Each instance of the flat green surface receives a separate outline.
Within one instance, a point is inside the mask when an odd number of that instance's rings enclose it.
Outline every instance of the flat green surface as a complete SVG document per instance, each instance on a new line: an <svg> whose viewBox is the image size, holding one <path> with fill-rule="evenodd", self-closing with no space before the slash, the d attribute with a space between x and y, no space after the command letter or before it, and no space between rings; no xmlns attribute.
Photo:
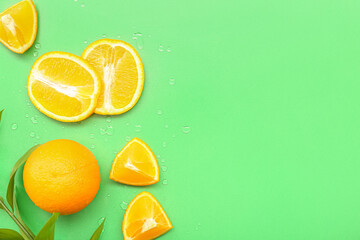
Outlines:
<svg viewBox="0 0 360 240"><path fill-rule="evenodd" d="M6 108L0 128L0 194L4 196L11 168L17 159L29 148L35 144L58 138L73 139L92 149L100 164L102 179L101 188L95 200L84 210L71 216L61 216L56 227L56 239L89 239L102 217L107 218L102 239L122 239L121 225L124 212L122 202L128 203L136 194L144 190L151 192L161 202L175 228L161 238L170 240L227 239L262 240L355 240L360 238L360 110L360 2L353 0L227 0L223 1L163 0L35 0L39 15L39 33L36 42L41 44L39 49L33 47L21 57L0 46L0 108ZM93 116L79 124L66 124L47 118L30 104L26 91L27 76L35 59L36 51L40 55L52 50L66 51L79 55L87 45L103 36L127 41L137 47L144 62L146 81L142 96L136 107L126 114L108 119L102 116ZM160 183L149 187L129 187L108 180L111 163L115 155L126 143L126 139L137 136L147 142L158 156L162 170ZM19 202L23 218L36 233L50 215L34 206L25 193L21 181L17 181ZM16 228L4 213L0 213L0 227ZM1 0L0 10L10 6L15 0ZM102 129L113 127L113 133L102 135ZM135 33L142 33L141 40L132 39ZM190 127L190 133L183 133L183 127Z"/></svg>

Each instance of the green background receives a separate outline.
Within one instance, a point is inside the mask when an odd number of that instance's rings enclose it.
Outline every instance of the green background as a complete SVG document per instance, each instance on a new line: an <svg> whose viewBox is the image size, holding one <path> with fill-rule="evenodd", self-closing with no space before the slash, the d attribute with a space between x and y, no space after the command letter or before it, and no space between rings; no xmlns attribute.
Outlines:
<svg viewBox="0 0 360 240"><path fill-rule="evenodd" d="M122 239L121 225L125 206L136 194L144 190L151 192L163 206L175 228L160 239L181 239L312 240L360 240L360 110L360 2L355 0L227 0L223 1L203 0L77 0L34 0L39 14L38 49L34 46L21 57L0 46L0 108L6 108L0 128L0 194L4 197L11 169L16 160L31 146L54 139L63 138L76 140L92 150L99 162L102 176L101 188L95 200L81 212L70 216L61 216L56 226L56 239L89 239L102 217L107 219L102 239ZM50 51L65 51L80 55L88 44L103 37L119 39L129 42L137 48L145 66L145 88L138 104L126 114L109 118L94 115L80 124L61 123L44 116L29 101L26 91L27 76L36 57ZM136 136L147 142L156 154L162 169L160 183L149 187L131 187L112 182L108 177L113 158L129 139ZM26 194L18 175L18 195L21 212L26 223L37 233L50 215L34 206ZM0 213L0 227L16 228L5 213ZM13 4L17 0L2 0L0 4L1 11Z"/></svg>

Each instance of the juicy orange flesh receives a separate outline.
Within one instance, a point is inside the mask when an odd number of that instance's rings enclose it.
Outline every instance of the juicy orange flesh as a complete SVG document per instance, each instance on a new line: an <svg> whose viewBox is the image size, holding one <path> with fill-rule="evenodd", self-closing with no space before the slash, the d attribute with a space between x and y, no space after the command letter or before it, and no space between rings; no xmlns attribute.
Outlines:
<svg viewBox="0 0 360 240"><path fill-rule="evenodd" d="M88 109L91 102L91 95L94 90L94 81L90 73L87 71L77 63L71 60L63 58L48 58L41 62L38 67L37 72L34 76L34 81L31 86L31 90L34 97L44 108L59 116L64 116L68 117L80 115L84 110Z"/></svg>
<svg viewBox="0 0 360 240"><path fill-rule="evenodd" d="M148 194L146 194L136 199L134 203L130 207L128 214L126 216L124 227L124 234L126 237L125 239L139 240L152 239L161 235L165 233L170 230L172 226L168 218L158 202L157 202L155 198Z"/></svg>
<svg viewBox="0 0 360 240"><path fill-rule="evenodd" d="M126 149L119 154L114 161L115 163L112 169L110 178L114 180L126 183L137 184L141 184L149 182L153 182L156 174L157 163L153 161L153 155L142 145L138 142L132 141Z"/></svg>
<svg viewBox="0 0 360 240"><path fill-rule="evenodd" d="M120 109L128 105L131 101L137 88L138 78L138 72L136 62L133 56L121 46L112 46L107 44L103 44L96 47L90 52L86 58L96 69L98 71L103 83L103 88L99 98L97 107L107 109L113 107L116 109Z"/></svg>
<svg viewBox="0 0 360 240"><path fill-rule="evenodd" d="M28 1L23 1L11 7L0 14L0 39L11 47L16 49L20 49L32 40L33 31L35 16L34 18L34 13L32 7Z"/></svg>

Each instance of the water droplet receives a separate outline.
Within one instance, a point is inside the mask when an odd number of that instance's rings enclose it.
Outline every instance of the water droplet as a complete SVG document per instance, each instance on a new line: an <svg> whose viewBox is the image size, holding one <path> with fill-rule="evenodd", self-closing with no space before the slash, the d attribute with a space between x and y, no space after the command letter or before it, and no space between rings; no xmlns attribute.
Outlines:
<svg viewBox="0 0 360 240"><path fill-rule="evenodd" d="M143 41L143 37L142 33L138 32L136 33L134 33L132 39L136 41L137 47L137 48L141 50L142 48L143 50L144 45Z"/></svg>
<svg viewBox="0 0 360 240"><path fill-rule="evenodd" d="M188 126L184 126L182 129L183 133L188 134L191 130L192 129Z"/></svg>
<svg viewBox="0 0 360 240"><path fill-rule="evenodd" d="M177 136L174 134L173 133L172 138L175 138Z"/></svg>
<svg viewBox="0 0 360 240"><path fill-rule="evenodd" d="M100 128L100 133L101 135L105 135L106 133L106 129L102 128Z"/></svg>
<svg viewBox="0 0 360 240"><path fill-rule="evenodd" d="M118 34L117 38L121 38L120 34L119 36Z"/></svg>
<svg viewBox="0 0 360 240"><path fill-rule="evenodd" d="M148 34L149 39L151 37L153 36L150 34Z"/></svg>
<svg viewBox="0 0 360 240"><path fill-rule="evenodd" d="M102 218L99 218L98 223L99 224L100 224L104 221L104 217L100 217Z"/></svg>
<svg viewBox="0 0 360 240"><path fill-rule="evenodd" d="M108 199L111 195L112 194L107 194L106 196Z"/></svg>
<svg viewBox="0 0 360 240"><path fill-rule="evenodd" d="M142 126L140 125L136 125L135 127L135 131L138 132L140 132L142 128Z"/></svg>
<svg viewBox="0 0 360 240"><path fill-rule="evenodd" d="M41 48L41 44L40 43L36 43L35 46L36 49L40 49Z"/></svg>
<svg viewBox="0 0 360 240"><path fill-rule="evenodd" d="M165 127L166 129L170 127L166 124Z"/></svg>
<svg viewBox="0 0 360 240"><path fill-rule="evenodd" d="M27 106L31 106L31 104L28 100L27 105Z"/></svg>
<svg viewBox="0 0 360 240"><path fill-rule="evenodd" d="M175 79L174 78L170 78L169 81L169 85L173 85L171 86L175 85Z"/></svg>
<svg viewBox="0 0 360 240"><path fill-rule="evenodd" d="M25 114L25 117L28 118L29 118L29 114Z"/></svg>
<svg viewBox="0 0 360 240"><path fill-rule="evenodd" d="M107 116L109 117L106 117L106 122L110 123L112 121L111 116Z"/></svg>
<svg viewBox="0 0 360 240"><path fill-rule="evenodd" d="M131 124L127 123L126 122L126 126L129 126Z"/></svg>
<svg viewBox="0 0 360 240"><path fill-rule="evenodd" d="M106 38L108 36L106 34L102 34L102 38Z"/></svg>
<svg viewBox="0 0 360 240"><path fill-rule="evenodd" d="M131 140L130 136L126 136L125 140L128 142Z"/></svg>
<svg viewBox="0 0 360 240"><path fill-rule="evenodd" d="M40 138L39 134L38 136L37 134L36 139L39 140Z"/></svg>
<svg viewBox="0 0 360 240"><path fill-rule="evenodd" d="M120 205L123 210L126 210L128 205L129 204L124 201L122 201L122 203Z"/></svg>
<svg viewBox="0 0 360 240"><path fill-rule="evenodd" d="M89 42L86 40L85 39L84 44L87 44Z"/></svg>
<svg viewBox="0 0 360 240"><path fill-rule="evenodd" d="M171 48L169 46L166 51L169 52L171 52Z"/></svg>
<svg viewBox="0 0 360 240"><path fill-rule="evenodd" d="M166 142L163 142L162 145L164 148L167 146Z"/></svg>
<svg viewBox="0 0 360 240"><path fill-rule="evenodd" d="M38 52L36 51L34 51L33 54L34 57L37 57L38 56Z"/></svg>
<svg viewBox="0 0 360 240"><path fill-rule="evenodd" d="M95 138L95 134L91 133L90 135L90 139L94 139Z"/></svg>
<svg viewBox="0 0 360 240"><path fill-rule="evenodd" d="M92 144L90 148L93 149L97 148L96 147L96 145Z"/></svg>
<svg viewBox="0 0 360 240"><path fill-rule="evenodd" d="M162 159L161 162L164 163L167 161L164 159Z"/></svg>
<svg viewBox="0 0 360 240"><path fill-rule="evenodd" d="M110 136L113 135L114 131L113 127L112 126L108 126L106 132L106 134Z"/></svg>
<svg viewBox="0 0 360 240"><path fill-rule="evenodd" d="M16 130L18 127L16 123L13 123L11 127L12 130Z"/></svg>
<svg viewBox="0 0 360 240"><path fill-rule="evenodd" d="M159 158L161 157L159 153L156 157Z"/></svg>
<svg viewBox="0 0 360 240"><path fill-rule="evenodd" d="M30 137L33 138L34 138L36 134L34 133L36 132L30 132Z"/></svg>
<svg viewBox="0 0 360 240"><path fill-rule="evenodd" d="M160 51L158 52L163 52L164 50L164 48L162 44L160 44L158 50Z"/></svg>
<svg viewBox="0 0 360 240"><path fill-rule="evenodd" d="M38 122L38 121L34 115L32 118L31 116L31 120L33 124L37 124Z"/></svg>
<svg viewBox="0 0 360 240"><path fill-rule="evenodd" d="M81 3L81 7L84 8L85 6L84 2L82 5Z"/></svg>
<svg viewBox="0 0 360 240"><path fill-rule="evenodd" d="M163 186L164 185L167 185L168 183L168 179L167 181L166 179L162 181Z"/></svg>
<svg viewBox="0 0 360 240"><path fill-rule="evenodd" d="M74 0L74 2L78 2L78 0Z"/></svg>
<svg viewBox="0 0 360 240"><path fill-rule="evenodd" d="M158 110L157 113L158 115L162 115L163 111L162 113L162 110Z"/></svg>
<svg viewBox="0 0 360 240"><path fill-rule="evenodd" d="M162 171L165 172L166 172L168 168L166 167L168 166L161 166Z"/></svg>

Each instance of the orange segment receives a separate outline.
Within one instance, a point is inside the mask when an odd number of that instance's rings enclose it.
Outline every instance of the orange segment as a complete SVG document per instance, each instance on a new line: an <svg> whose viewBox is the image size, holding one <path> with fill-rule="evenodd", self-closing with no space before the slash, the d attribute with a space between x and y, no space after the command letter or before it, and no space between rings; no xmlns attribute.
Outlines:
<svg viewBox="0 0 360 240"><path fill-rule="evenodd" d="M173 228L173 227L168 217L163 209L159 203L154 196L147 192L142 192L135 197L130 203L125 213L123 224L123 230L124 240L150 240L158 237L162 235L168 231Z"/></svg>
<svg viewBox="0 0 360 240"><path fill-rule="evenodd" d="M138 138L134 138L118 153L114 160L110 174L110 179L122 183L126 184L139 186L150 185L159 182L159 169L157 161L155 155L147 144Z"/></svg>
<svg viewBox="0 0 360 240"><path fill-rule="evenodd" d="M9 8L0 14L0 42L4 44L8 48L12 51L21 54L31 47L35 40L37 32L37 14L36 9L32 0L24 0Z"/></svg>
<svg viewBox="0 0 360 240"><path fill-rule="evenodd" d="M31 101L38 109L46 115L54 119L65 122L74 122L83 120L92 114L96 106L98 97L100 93L101 84L97 74L93 67L81 58L72 54L60 52L50 52L40 57L34 64L31 70L28 80L28 93Z"/></svg>
<svg viewBox="0 0 360 240"><path fill-rule="evenodd" d="M140 97L144 83L144 73L142 61L134 48L127 43L119 40L103 39L90 44L83 52L82 57L90 62L95 68L98 71L103 84L103 88L99 98L98 104L95 113L105 115L114 115L123 113L131 109L137 102Z"/></svg>

